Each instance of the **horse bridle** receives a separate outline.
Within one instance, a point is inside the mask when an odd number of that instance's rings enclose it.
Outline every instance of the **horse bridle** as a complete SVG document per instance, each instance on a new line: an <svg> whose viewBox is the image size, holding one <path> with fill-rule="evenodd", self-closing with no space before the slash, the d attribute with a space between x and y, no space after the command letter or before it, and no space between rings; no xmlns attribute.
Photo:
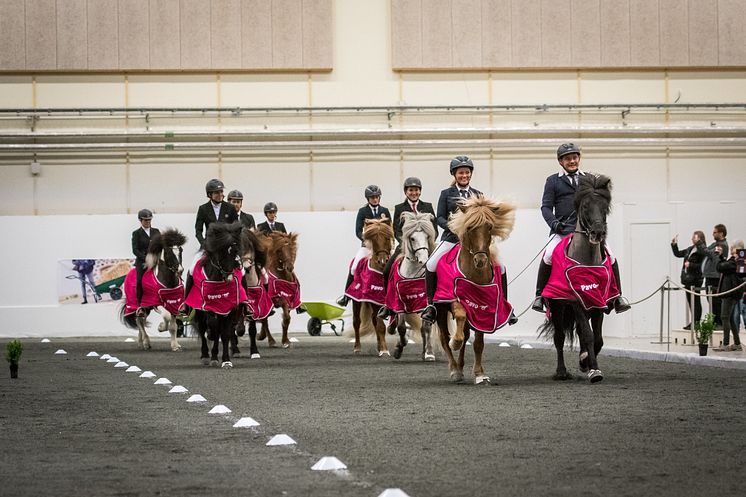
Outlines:
<svg viewBox="0 0 746 497"><path fill-rule="evenodd" d="M228 280L229 282L229 276L230 276L232 280L233 270L229 271L225 271L220 264L214 261L212 256L209 256L208 259L211 265L215 268L220 272L221 276L224 281Z"/></svg>
<svg viewBox="0 0 746 497"><path fill-rule="evenodd" d="M182 266L182 260L183 248L180 246L178 246L178 252L177 263L175 267L172 266L167 262L165 257L162 257L163 262L165 267L178 276L180 274L179 267ZM166 249L162 250L162 256L164 252L165 254ZM168 248L169 250L173 250L173 246Z"/></svg>

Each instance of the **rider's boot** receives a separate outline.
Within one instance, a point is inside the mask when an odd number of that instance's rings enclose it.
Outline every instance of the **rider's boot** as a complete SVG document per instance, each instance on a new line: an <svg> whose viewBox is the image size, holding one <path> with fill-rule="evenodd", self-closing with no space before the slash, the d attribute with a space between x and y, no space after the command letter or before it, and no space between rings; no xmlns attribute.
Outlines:
<svg viewBox="0 0 746 497"><path fill-rule="evenodd" d="M398 248L390 257L385 266L383 270L383 286L386 291L388 291L388 285L390 272L393 265L399 253ZM385 319L389 317L394 315L394 312L392 311L384 305L382 305L377 314L377 318Z"/></svg>
<svg viewBox="0 0 746 497"><path fill-rule="evenodd" d="M622 292L621 283L617 261L615 261L612 266L613 271L614 275L620 295L613 301L613 306L616 313L619 314L627 311L631 309L631 306L626 298L621 295Z"/></svg>
<svg viewBox="0 0 746 497"><path fill-rule="evenodd" d="M422 319L430 322L431 323L435 322L437 315L437 310L433 304L434 296L437 286L437 272L432 272L426 269L425 274L426 288L428 305L421 313Z"/></svg>
<svg viewBox="0 0 746 497"><path fill-rule="evenodd" d="M551 265L547 264L541 259L537 279L535 298L531 306L533 310L541 313L545 312L543 297L540 295L548 282L551 275Z"/></svg>
<svg viewBox="0 0 746 497"><path fill-rule="evenodd" d="M501 285L505 300L507 301L508 297L508 283L507 272L503 272L501 276ZM508 320L508 325L511 326L518 322L518 318L512 310L511 314Z"/></svg>
<svg viewBox="0 0 746 497"><path fill-rule="evenodd" d="M346 307L349 303L350 299L344 292L336 301L337 304L342 307ZM352 282L354 276L350 273L348 273L347 279L344 287L345 291L345 293L347 289Z"/></svg>

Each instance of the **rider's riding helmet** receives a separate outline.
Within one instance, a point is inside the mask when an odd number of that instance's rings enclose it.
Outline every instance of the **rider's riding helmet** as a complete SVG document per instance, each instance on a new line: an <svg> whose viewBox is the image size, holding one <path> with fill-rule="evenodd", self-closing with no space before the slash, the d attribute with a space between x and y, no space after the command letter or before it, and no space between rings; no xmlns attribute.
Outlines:
<svg viewBox="0 0 746 497"><path fill-rule="evenodd" d="M228 200L234 199L239 200L243 200L243 195L240 191L236 190L231 190L233 191L230 191L227 197Z"/></svg>
<svg viewBox="0 0 746 497"><path fill-rule="evenodd" d="M277 212L278 208L276 204L273 202L269 202L264 205L263 212L267 213L268 212Z"/></svg>
<svg viewBox="0 0 746 497"><path fill-rule="evenodd" d="M403 187L406 192L406 188L412 187L416 187L422 189L422 184L420 179L416 177L408 177L404 182Z"/></svg>
<svg viewBox="0 0 746 497"><path fill-rule="evenodd" d="M557 157L558 161L562 157L566 155L575 153L581 155L579 148L575 144L571 143L564 143L558 147L557 152Z"/></svg>
<svg viewBox="0 0 746 497"><path fill-rule="evenodd" d="M371 198L369 197L379 196L379 198L382 194L381 189L376 185L370 185L365 188L365 195L366 199Z"/></svg>
<svg viewBox="0 0 746 497"><path fill-rule="evenodd" d="M207 182L205 187L207 196L210 196L210 193L224 190L224 186L223 182L218 179L212 179Z"/></svg>
<svg viewBox="0 0 746 497"><path fill-rule="evenodd" d="M153 212L148 209L141 209L138 213L138 218L141 220L148 220L153 218Z"/></svg>
<svg viewBox="0 0 746 497"><path fill-rule="evenodd" d="M451 160L450 165L450 174L454 175L457 170L462 167L467 167L473 171L474 167L472 160L466 156L458 156Z"/></svg>

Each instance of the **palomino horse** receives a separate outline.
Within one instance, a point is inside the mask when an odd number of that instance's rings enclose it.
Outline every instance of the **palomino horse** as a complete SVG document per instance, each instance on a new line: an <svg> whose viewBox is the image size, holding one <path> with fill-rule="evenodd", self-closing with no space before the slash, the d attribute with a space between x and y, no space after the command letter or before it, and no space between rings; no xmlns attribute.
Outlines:
<svg viewBox="0 0 746 497"><path fill-rule="evenodd" d="M360 260L356 266L353 281L346 290L345 294L353 301L353 324L355 335L353 352L358 355L361 351L360 336L360 330L363 318L367 320L370 313L370 322L375 330L377 338L378 357L390 356L387 346L385 336L386 330L382 319L377 318L377 314L385 299L385 290L383 286L383 270L390 256L393 247L394 233L388 219L366 219L363 231L363 242L370 251L371 255Z"/></svg>
<svg viewBox="0 0 746 497"><path fill-rule="evenodd" d="M437 311L437 321L441 343L447 357L451 380L458 382L463 380L465 345L473 328L475 332L473 343L474 359L473 372L476 384L490 384L490 378L485 374L482 364L482 356L484 345L484 334L493 332L506 324L513 324L516 320L507 299L507 277L498 261L493 239L505 240L512 231L515 217L515 206L506 202L499 202L483 197L473 197L461 203L459 211L453 214L448 224L451 231L458 236L460 242L440 258L437 268L438 282L434 300ZM456 320L455 334L450 341L448 313ZM459 351L458 362L454 357L452 351Z"/></svg>
<svg viewBox="0 0 746 497"><path fill-rule="evenodd" d="M124 284L127 299L120 308L120 321L127 327L138 330L138 345L145 350L152 348L146 331L148 314L154 310L162 315L162 322L157 326L160 332L168 330L171 337L170 345L173 352L182 350L176 338L177 328L176 316L184 300L184 290L181 279L182 268L182 247L186 241L186 237L176 229L166 229L159 235L154 236L150 243L146 257L146 270L142 279L143 292L140 304L143 312L137 313L138 303L136 297L136 269L132 268L126 276Z"/></svg>
<svg viewBox="0 0 746 497"><path fill-rule="evenodd" d="M241 355L237 345L238 337L244 335L248 324L250 343L250 358L255 359L260 358L257 343L257 332L256 321L266 319L272 310L272 303L262 277L262 270L266 263L266 255L263 245L251 229L245 228L241 232L242 248L241 260L244 274L241 282L247 295L247 301L244 319L239 319L235 327L236 334L233 335L232 353L235 358Z"/></svg>
<svg viewBox="0 0 746 497"><path fill-rule="evenodd" d="M219 345L218 341L222 342L222 368L233 368L230 358L229 349L236 322L240 316L240 307L247 297L241 283L241 234L242 226L238 223L228 224L216 222L209 226L205 239L204 254L196 263L192 271L192 285L187 290L186 304L195 309L194 323L201 339L201 358L203 364L215 366L219 364L217 357ZM208 354L207 338L213 341L211 354Z"/></svg>
<svg viewBox="0 0 746 497"><path fill-rule="evenodd" d="M426 287L424 277L425 265L435 246L437 234L432 224L432 214L422 213L403 212L401 216L402 230L401 246L402 253L392 265L386 295L386 306L397 313L388 326L389 333L399 332L400 339L393 353L394 358L399 359L407 343L406 324L408 323L413 330L419 330L422 337L422 359L426 361L435 361L432 345L430 327L424 328L419 314L427 305Z"/></svg>
<svg viewBox="0 0 746 497"><path fill-rule="evenodd" d="M580 345L580 371L586 373L591 384L603 380L603 373L598 369L597 357L603 347L602 328L604 313L609 301L617 297L619 293L613 273L611 259L605 247L607 228L606 218L610 211L611 199L611 179L602 175L585 174L581 177L574 201L578 219L578 228L559 243L552 254L552 270L550 279L542 294L548 303L549 317L539 330L543 336L552 336L557 354L557 367L554 380L564 380L572 378L565 366L563 348L566 340L572 346L576 332L578 336Z"/></svg>
<svg viewBox="0 0 746 497"><path fill-rule="evenodd" d="M266 264L265 268L267 272L269 294L275 306L281 307L283 312L282 323L282 337L281 342L283 348L290 348L290 341L288 335L288 330L290 322L290 311L298 308L301 304L299 282L294 272L294 268L297 252L297 233L289 233L273 232L268 236L260 237L266 252ZM261 332L257 338L262 341L267 337L269 347L276 347L276 340L272 337L266 317L262 322Z"/></svg>

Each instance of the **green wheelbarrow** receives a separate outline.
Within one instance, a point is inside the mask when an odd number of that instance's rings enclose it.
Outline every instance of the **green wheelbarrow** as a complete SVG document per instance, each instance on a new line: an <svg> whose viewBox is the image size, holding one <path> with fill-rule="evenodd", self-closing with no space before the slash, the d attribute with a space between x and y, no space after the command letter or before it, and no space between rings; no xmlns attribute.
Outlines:
<svg viewBox="0 0 746 497"><path fill-rule="evenodd" d="M344 321L341 317L345 311L345 308L323 302L303 302L302 306L307 312L310 318L307 324L307 330L310 336L320 336L323 325L328 324L336 335L340 335L344 330ZM338 321L342 324L339 333L333 321Z"/></svg>

